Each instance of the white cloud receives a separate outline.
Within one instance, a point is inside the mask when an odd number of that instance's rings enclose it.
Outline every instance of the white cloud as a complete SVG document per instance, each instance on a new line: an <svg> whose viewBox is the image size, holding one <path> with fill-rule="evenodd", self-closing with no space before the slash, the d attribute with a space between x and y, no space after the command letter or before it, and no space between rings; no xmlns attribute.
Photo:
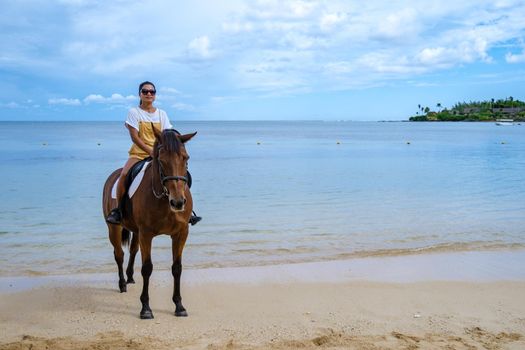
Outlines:
<svg viewBox="0 0 525 350"><path fill-rule="evenodd" d="M166 94L174 94L178 95L182 93L178 90L174 88L168 87L162 87L161 86L160 91Z"/></svg>
<svg viewBox="0 0 525 350"><path fill-rule="evenodd" d="M330 62L325 65L325 69L328 73L339 74L345 74L354 72L356 68L355 67L351 62L344 61L341 61L337 62Z"/></svg>
<svg viewBox="0 0 525 350"><path fill-rule="evenodd" d="M443 47L436 47L434 48L425 48L419 52L416 56L419 62L423 63L424 64L433 64L441 61L444 55L445 55L446 49Z"/></svg>
<svg viewBox="0 0 525 350"><path fill-rule="evenodd" d="M110 97L105 97L99 94L91 94L84 98L83 102L86 104L94 103L111 104L120 104L132 102L137 100L138 98L136 96L130 95L124 97L123 95L117 93L113 93Z"/></svg>
<svg viewBox="0 0 525 350"><path fill-rule="evenodd" d="M321 17L319 25L322 31L328 31L332 30L337 27L340 23L346 20L347 16L345 13L329 13L331 14L326 14Z"/></svg>
<svg viewBox="0 0 525 350"><path fill-rule="evenodd" d="M79 99L59 98L52 98L48 100L48 103L51 105L60 105L73 106L77 106L81 105L81 101Z"/></svg>
<svg viewBox="0 0 525 350"><path fill-rule="evenodd" d="M90 94L83 100L85 104L94 103L104 103L106 99L101 95L95 94Z"/></svg>
<svg viewBox="0 0 525 350"><path fill-rule="evenodd" d="M317 5L315 2L298 1L294 1L289 4L292 13L294 17L298 17L300 18L305 17L311 14L314 10Z"/></svg>
<svg viewBox="0 0 525 350"><path fill-rule="evenodd" d="M507 63L521 63L525 62L525 50L523 50L522 53L519 54L507 53L505 57Z"/></svg>
<svg viewBox="0 0 525 350"><path fill-rule="evenodd" d="M206 36L202 36L194 39L188 44L188 50L191 56L205 59L211 57L210 48L210 41L208 37Z"/></svg>
<svg viewBox="0 0 525 350"><path fill-rule="evenodd" d="M293 47L299 50L304 50L309 49L322 44L322 40L314 37L296 33L287 33L281 38L280 42L282 46L287 47Z"/></svg>
<svg viewBox="0 0 525 350"><path fill-rule="evenodd" d="M290 0L286 1L278 0L260 0L251 4L246 12L246 16L264 20L270 20L278 18L285 19L287 18L292 19L300 19L308 17L314 13L319 4L317 1L306 1Z"/></svg>
<svg viewBox="0 0 525 350"><path fill-rule="evenodd" d="M395 74L396 76L408 74L415 74L424 72L427 68L416 65L413 65L409 57L405 55L399 55L394 58L392 52L375 52L363 55L355 61L360 69L366 68L367 71L371 71L375 73L383 73L387 74L387 77L392 77L391 74Z"/></svg>
<svg viewBox="0 0 525 350"><path fill-rule="evenodd" d="M249 32L253 30L254 28L253 24L249 22L226 22L222 23L222 28L225 32L232 33Z"/></svg>
<svg viewBox="0 0 525 350"><path fill-rule="evenodd" d="M4 108L15 109L23 109L34 108L38 108L41 106L38 104L34 104L32 99L28 99L22 102L17 102L13 101L6 103L0 103L0 107Z"/></svg>
<svg viewBox="0 0 525 350"><path fill-rule="evenodd" d="M5 107L13 109L21 107L19 104L13 101L12 101L8 103L3 104L5 103L0 104L1 107Z"/></svg>
<svg viewBox="0 0 525 350"><path fill-rule="evenodd" d="M373 37L377 37L389 39L402 39L407 40L407 36L418 35L421 29L421 25L419 23L421 17L419 16L417 11L413 8L405 8L388 14L382 20L378 21L376 29L371 28Z"/></svg>

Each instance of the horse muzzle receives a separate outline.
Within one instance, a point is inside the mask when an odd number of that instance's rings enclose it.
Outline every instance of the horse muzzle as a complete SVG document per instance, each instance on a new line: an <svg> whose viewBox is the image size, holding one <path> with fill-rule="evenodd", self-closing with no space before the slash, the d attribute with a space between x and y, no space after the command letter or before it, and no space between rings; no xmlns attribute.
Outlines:
<svg viewBox="0 0 525 350"><path fill-rule="evenodd" d="M170 199L169 202L171 210L177 212L185 210L186 198L178 198L176 199Z"/></svg>

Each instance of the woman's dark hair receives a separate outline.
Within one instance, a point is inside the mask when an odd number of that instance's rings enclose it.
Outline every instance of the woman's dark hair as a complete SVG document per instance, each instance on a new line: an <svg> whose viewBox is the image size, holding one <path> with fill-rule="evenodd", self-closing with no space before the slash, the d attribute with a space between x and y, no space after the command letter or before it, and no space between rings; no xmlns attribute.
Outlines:
<svg viewBox="0 0 525 350"><path fill-rule="evenodd" d="M140 95L142 89L144 85L152 85L155 90L156 90L156 89L155 85L151 82L147 81L142 82L139 86L139 89L138 90ZM142 100L140 100L139 103L140 106L142 104Z"/></svg>

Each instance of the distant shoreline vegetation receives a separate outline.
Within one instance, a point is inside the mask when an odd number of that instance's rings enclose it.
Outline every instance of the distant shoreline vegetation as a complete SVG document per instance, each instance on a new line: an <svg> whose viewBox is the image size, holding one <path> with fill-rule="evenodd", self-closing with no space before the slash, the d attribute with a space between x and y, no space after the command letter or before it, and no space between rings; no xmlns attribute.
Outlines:
<svg viewBox="0 0 525 350"><path fill-rule="evenodd" d="M486 101L476 101L456 103L451 109L442 108L441 103L436 104L437 111L432 111L429 107L425 107L418 105L419 110L416 115L409 118L409 121L478 121L482 122L487 121L495 121L498 119L512 119L515 121L525 121L525 102L508 97L509 98Z"/></svg>

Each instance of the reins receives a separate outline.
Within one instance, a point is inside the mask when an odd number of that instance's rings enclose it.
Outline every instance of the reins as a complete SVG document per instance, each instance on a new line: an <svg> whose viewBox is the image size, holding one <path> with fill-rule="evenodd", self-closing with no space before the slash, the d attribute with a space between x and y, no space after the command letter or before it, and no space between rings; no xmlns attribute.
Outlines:
<svg viewBox="0 0 525 350"><path fill-rule="evenodd" d="M165 187L165 182L170 181L183 181L186 183L188 182L188 178L185 176L166 176L165 177L161 162L158 158L153 158L158 165L158 169L160 181L162 187L162 191L159 195L155 190L153 175L154 174L152 171L151 182L151 186L154 196L158 199L169 196L169 190ZM157 151L162 147L163 146L158 146Z"/></svg>

